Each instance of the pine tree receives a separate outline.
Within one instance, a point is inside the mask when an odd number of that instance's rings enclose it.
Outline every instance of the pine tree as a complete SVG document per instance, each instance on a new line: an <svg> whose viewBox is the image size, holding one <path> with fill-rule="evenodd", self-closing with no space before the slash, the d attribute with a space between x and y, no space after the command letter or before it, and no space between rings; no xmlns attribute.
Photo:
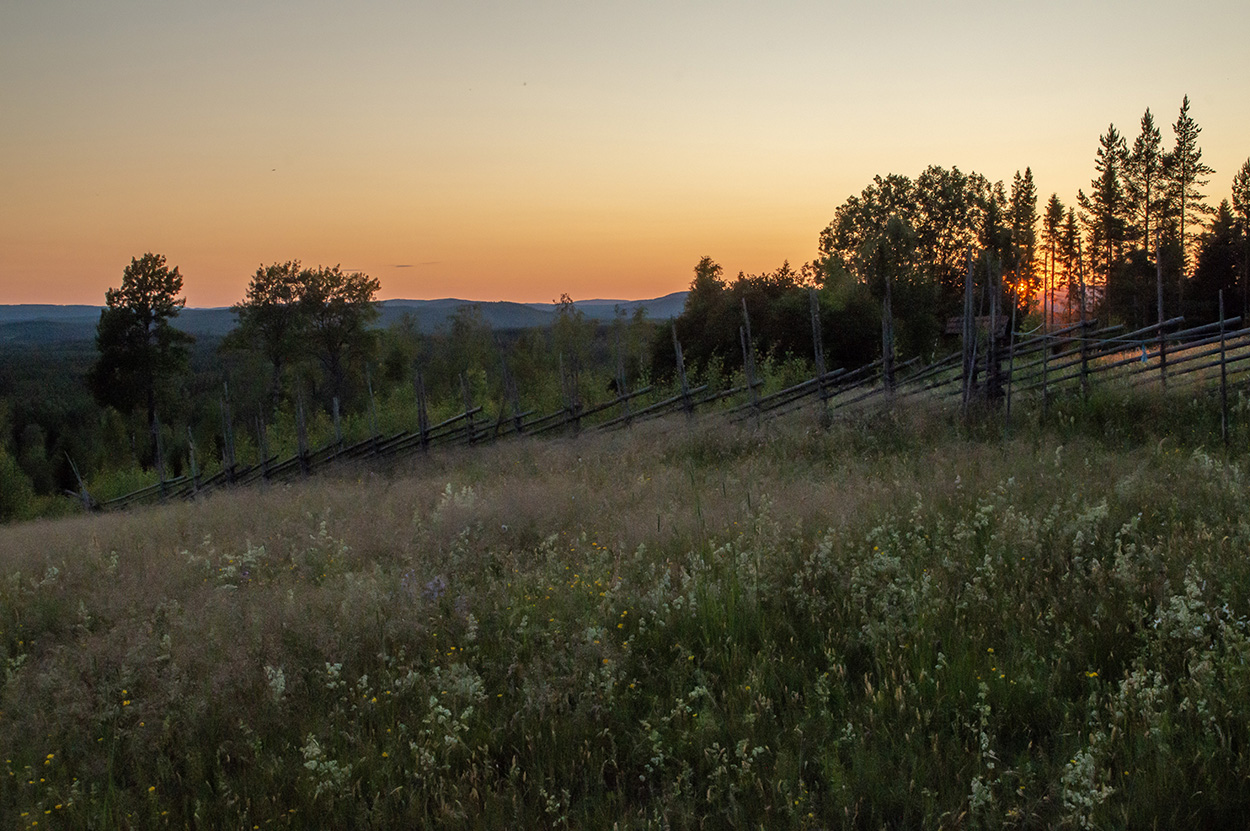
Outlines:
<svg viewBox="0 0 1250 831"><path fill-rule="evenodd" d="M1155 229L1155 238L1151 236L1153 218L1156 227L1159 223L1155 213L1162 196L1160 192L1163 175L1163 154L1161 148L1161 132L1154 122L1151 112L1148 107L1141 118L1141 132L1135 140L1127 161L1126 170L1127 191L1133 219L1136 224L1134 236L1148 253L1156 252L1160 245L1157 226Z"/></svg>
<svg viewBox="0 0 1250 831"><path fill-rule="evenodd" d="M1062 259L1064 271L1064 281L1067 289L1066 293L1069 311L1075 308L1080 299L1073 280L1073 276L1081 267L1081 241L1080 222L1075 209L1070 207L1067 211L1060 237L1060 255Z"/></svg>
<svg viewBox="0 0 1250 831"><path fill-rule="evenodd" d="M1112 124L1100 139L1100 146L1096 153L1095 167L1099 174L1091 181L1091 194L1087 196L1083 191L1078 192L1078 201L1083 213L1083 220L1089 239L1090 258L1094 273L1106 285L1122 262L1124 243L1128 232L1127 205L1124 184L1124 170L1128 152L1126 142Z"/></svg>
<svg viewBox="0 0 1250 831"><path fill-rule="evenodd" d="M1026 167L1023 176L1017 171L1013 180L1009 207L1012 243L1010 268L1017 301L1022 297L1032 297L1036 292L1037 197L1037 191L1030 168Z"/></svg>
<svg viewBox="0 0 1250 831"><path fill-rule="evenodd" d="M1247 159L1232 181L1232 209L1239 229L1242 258L1240 280L1242 288L1243 309L1250 312L1250 159Z"/></svg>
<svg viewBox="0 0 1250 831"><path fill-rule="evenodd" d="M1201 161L1202 152L1196 141L1201 130L1189 114L1190 100L1185 95L1177 121L1173 125L1175 144L1173 150L1168 154L1166 167L1168 182L1169 196L1178 212L1177 230L1180 246L1181 266L1179 278L1180 295L1183 300L1183 289L1188 259L1187 244L1187 233L1189 226L1202 227L1204 218L1210 217L1214 212L1204 201L1205 196L1199 189L1210 181L1205 178L1215 171Z"/></svg>
<svg viewBox="0 0 1250 831"><path fill-rule="evenodd" d="M1057 285L1057 263L1061 245L1064 216L1064 207L1057 194L1053 193L1047 204L1043 220L1043 237L1047 270L1046 274L1045 299L1044 312L1049 309L1049 324L1054 325L1054 298Z"/></svg>

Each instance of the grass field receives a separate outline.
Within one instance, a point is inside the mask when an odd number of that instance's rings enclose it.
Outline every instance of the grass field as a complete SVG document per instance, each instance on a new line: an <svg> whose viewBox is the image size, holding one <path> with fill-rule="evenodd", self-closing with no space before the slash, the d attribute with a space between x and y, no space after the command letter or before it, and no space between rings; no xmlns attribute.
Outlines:
<svg viewBox="0 0 1250 831"><path fill-rule="evenodd" d="M435 454L389 470L350 469L295 485L218 494L200 502L0 528L0 759L0 819L17 828L718 828L1038 828L1243 827L1250 812L1250 536L1245 452L1219 449L1219 418L1207 399L1111 396L1055 404L1045 429L1020 408L1009 430L993 415L960 424L941 414L869 409L820 431L811 412L753 429L677 419L624 432Z"/></svg>

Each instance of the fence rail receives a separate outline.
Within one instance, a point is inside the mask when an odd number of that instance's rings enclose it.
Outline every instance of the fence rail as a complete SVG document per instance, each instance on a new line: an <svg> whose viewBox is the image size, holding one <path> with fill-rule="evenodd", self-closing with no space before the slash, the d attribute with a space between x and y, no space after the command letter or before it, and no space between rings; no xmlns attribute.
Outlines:
<svg viewBox="0 0 1250 831"><path fill-rule="evenodd" d="M515 398L492 416L466 399L466 410L431 426L425 414L423 388L419 394L420 426L414 430L374 435L348 445L341 440L282 459L272 454L247 466L229 463L209 477L194 475L165 480L105 502L93 502L83 485L83 504L106 510L123 509L150 502L192 498L223 488L293 480L345 462L401 457L431 449L490 443L517 436L618 429L683 412L688 418L714 407L735 422L779 417L815 403L825 414L881 395L899 401L927 396L937 402L962 395L964 400L992 397L995 389L1003 390L1008 414L1013 396L1041 394L1041 400L1095 383L1207 385L1218 383L1225 403L1229 382L1250 377L1250 327L1240 327L1240 317L1182 329L1183 317L1126 333L1120 325L1100 328L1094 319L1047 332L1005 333L996 348L978 352L977 343L921 366L918 359L889 367L881 360L853 369L835 368L761 397L763 382L753 377L753 360L745 361L746 384L721 390L687 386L681 366L681 391L638 407L639 403L658 391L648 386L586 408L575 399L551 413L521 412ZM823 369L823 354L817 345L818 369ZM298 419L303 449L302 411ZM993 389L987 380L993 377L999 386ZM985 331L973 337L990 338Z"/></svg>

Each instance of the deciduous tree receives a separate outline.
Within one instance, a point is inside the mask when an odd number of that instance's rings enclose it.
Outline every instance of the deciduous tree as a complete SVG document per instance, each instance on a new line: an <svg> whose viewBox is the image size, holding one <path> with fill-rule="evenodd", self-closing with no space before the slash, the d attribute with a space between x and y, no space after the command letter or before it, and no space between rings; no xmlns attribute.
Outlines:
<svg viewBox="0 0 1250 831"><path fill-rule="evenodd" d="M346 371L349 363L362 362L368 355L373 341L368 326L379 316L374 300L381 284L378 280L358 272L344 272L337 266L303 270L300 274L302 289L300 307L307 320L310 341L328 377L332 394L341 399L346 391Z"/></svg>
<svg viewBox="0 0 1250 831"><path fill-rule="evenodd" d="M272 366L271 395L275 410L280 403L284 368L298 356L301 336L307 328L302 302L304 286L299 260L259 267L250 282L244 300L231 308L239 320L238 340L257 345Z"/></svg>

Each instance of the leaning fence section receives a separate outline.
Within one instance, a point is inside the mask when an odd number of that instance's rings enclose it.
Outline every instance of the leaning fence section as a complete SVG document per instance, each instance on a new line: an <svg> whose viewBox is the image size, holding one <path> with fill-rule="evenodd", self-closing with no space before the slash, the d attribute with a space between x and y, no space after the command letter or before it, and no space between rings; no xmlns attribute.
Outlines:
<svg viewBox="0 0 1250 831"><path fill-rule="evenodd" d="M715 413L735 421L757 423L805 408L818 408L824 424L836 410L881 397L902 406L921 399L939 402L982 400L1004 405L1009 415L1013 400L1025 396L1041 401L1043 408L1057 396L1089 391L1091 385L1186 387L1218 391L1226 412L1229 385L1250 381L1250 331L1238 317L1187 328L1180 317L1132 331L1090 320L1048 331L1014 332L1000 325L982 326L964 321L962 351L924 363L917 359L902 363L880 360L861 367L826 369L813 300L814 376L766 394L764 381L757 377L746 307L742 332L743 384L722 389L689 384L675 328L673 334L677 363L675 390L665 393L647 386L586 407L574 392L562 408L548 413L522 412L515 390L493 415L472 401L465 384L463 411L431 425L422 380L417 373L417 422L411 430L382 435L370 419L372 436L347 444L335 418L335 440L319 448L309 447L302 401L296 403L297 453L284 459L267 451L263 424L259 427L258 460L247 466L235 461L227 399L223 398L224 447L222 468L208 477L200 475L192 462L190 475L167 479L103 503L94 503L82 484L83 505L112 510L165 500L193 498L218 489L302 478L346 462L396 458L442 448L487 444L520 436L575 435L584 431L619 430L652 419ZM1227 440L1227 411L1223 421Z"/></svg>

